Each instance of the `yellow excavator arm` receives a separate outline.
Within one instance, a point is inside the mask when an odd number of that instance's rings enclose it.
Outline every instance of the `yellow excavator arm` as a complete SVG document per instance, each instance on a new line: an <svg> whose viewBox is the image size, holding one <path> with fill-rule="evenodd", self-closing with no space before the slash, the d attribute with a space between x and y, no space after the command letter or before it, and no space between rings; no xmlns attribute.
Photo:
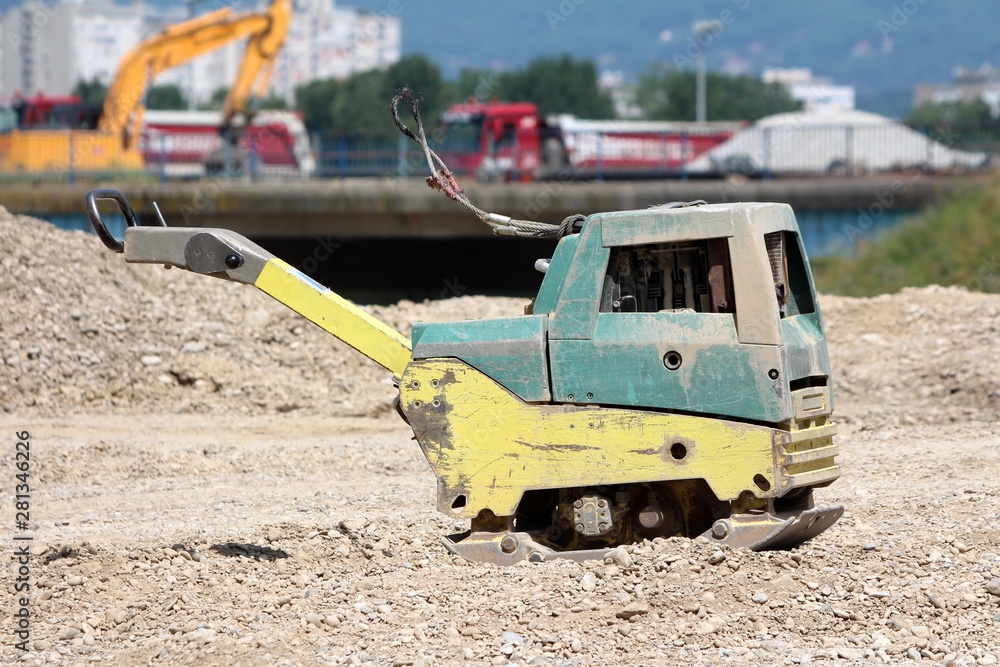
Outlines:
<svg viewBox="0 0 1000 667"><path fill-rule="evenodd" d="M124 56L106 97L98 129L103 132L121 135L125 149L133 148L141 126L144 107L143 100L148 84L162 71L179 66L201 55L214 50L233 40L250 37L236 83L231 89L224 106L224 122L228 123L234 114L244 110L251 93L261 94L266 88L274 60L283 45L292 13L292 0L274 0L266 12L234 13L231 8L224 8L166 28L160 33L143 41Z"/></svg>
<svg viewBox="0 0 1000 667"><path fill-rule="evenodd" d="M283 45L291 17L291 0L280 1L276 0L268 11L270 22L269 28L252 36L248 42L236 80L229 91L223 105L223 127L229 127L235 115L239 113L247 113L248 103L251 97L261 98L265 96L276 59Z"/></svg>

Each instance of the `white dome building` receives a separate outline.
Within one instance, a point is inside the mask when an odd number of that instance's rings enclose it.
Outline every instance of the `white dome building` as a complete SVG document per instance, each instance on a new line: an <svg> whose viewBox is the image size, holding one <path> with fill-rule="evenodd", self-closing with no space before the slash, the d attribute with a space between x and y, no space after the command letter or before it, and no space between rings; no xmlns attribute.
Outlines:
<svg viewBox="0 0 1000 667"><path fill-rule="evenodd" d="M965 171L984 167L989 159L986 153L954 150L892 119L873 113L855 110L833 110L825 112L798 111L778 114L764 118L691 162L688 169L690 173L801 174L834 174L903 171L917 169L936 171Z"/></svg>

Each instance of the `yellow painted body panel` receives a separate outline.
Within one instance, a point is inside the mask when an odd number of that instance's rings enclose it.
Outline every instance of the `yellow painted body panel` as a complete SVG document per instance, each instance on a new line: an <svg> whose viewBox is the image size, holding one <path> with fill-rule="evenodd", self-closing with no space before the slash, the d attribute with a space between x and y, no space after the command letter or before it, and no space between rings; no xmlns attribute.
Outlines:
<svg viewBox="0 0 1000 667"><path fill-rule="evenodd" d="M467 364L453 358L412 361L402 378L401 405L439 482L439 509L452 516L473 518L486 507L499 516L513 515L524 490L696 479L704 479L721 500L734 500L746 489L761 497L772 497L788 490L778 470L785 432L767 427L710 418L631 409L565 405L538 405L525 403L493 380ZM770 492L764 492L754 479L762 475Z"/></svg>
<svg viewBox="0 0 1000 667"><path fill-rule="evenodd" d="M407 338L367 313L354 304L320 285L283 261L270 258L253 285L258 288L381 365L397 377L401 377L411 357L411 345Z"/></svg>
<svg viewBox="0 0 1000 667"><path fill-rule="evenodd" d="M134 170L143 168L144 162L139 151L124 148L121 135L90 130L15 130L0 138L0 173L11 174L30 172L34 173L47 171L64 172L71 170L87 171L106 170Z"/></svg>

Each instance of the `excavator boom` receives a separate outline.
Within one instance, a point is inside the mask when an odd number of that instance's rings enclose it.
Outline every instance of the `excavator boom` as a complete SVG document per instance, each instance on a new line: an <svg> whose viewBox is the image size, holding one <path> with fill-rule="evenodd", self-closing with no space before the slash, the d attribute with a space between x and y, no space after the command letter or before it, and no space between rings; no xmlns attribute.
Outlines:
<svg viewBox="0 0 1000 667"><path fill-rule="evenodd" d="M237 39L250 37L237 78L224 104L223 133L229 135L235 114L247 113L248 98L253 94L263 95L275 60L285 40L293 9L292 0L274 0L266 11L236 14L231 8L223 8L169 27L142 42L126 54L120 62L117 74L108 92L96 130L64 129L16 129L0 137L0 173L30 173L79 169L84 171L129 170L142 169L144 161L137 147L142 124L146 89L157 74L187 62Z"/></svg>
<svg viewBox="0 0 1000 667"><path fill-rule="evenodd" d="M267 29L252 36L247 45L240 68L235 81L228 93L223 105L223 126L228 127L237 113L247 113L251 97L263 98L266 93L276 59L283 45L291 17L291 3L287 1L275 2L268 13L270 24Z"/></svg>
<svg viewBox="0 0 1000 667"><path fill-rule="evenodd" d="M108 92L98 127L99 131L121 136L126 149L133 148L141 127L144 95L150 82L162 71L182 65L199 56L214 50L233 40L251 36L237 79L225 103L227 121L235 113L243 109L251 93L266 88L267 79L260 85L254 86L262 69L274 60L283 45L292 13L292 0L274 0L266 12L234 13L231 8L223 8L185 22L168 27L158 34L143 41L124 56L119 66L117 75Z"/></svg>

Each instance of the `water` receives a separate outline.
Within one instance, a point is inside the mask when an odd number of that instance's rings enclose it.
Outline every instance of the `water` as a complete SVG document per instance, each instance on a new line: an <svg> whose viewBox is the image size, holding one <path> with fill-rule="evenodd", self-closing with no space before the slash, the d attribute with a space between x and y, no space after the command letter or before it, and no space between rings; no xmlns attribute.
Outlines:
<svg viewBox="0 0 1000 667"><path fill-rule="evenodd" d="M84 212L80 214L47 214L43 215L29 214L47 220L59 228L66 230L80 230L95 233L88 217ZM118 239L123 239L126 227L125 218L118 211L105 211L101 210L102 218L109 231Z"/></svg>
<svg viewBox="0 0 1000 667"><path fill-rule="evenodd" d="M807 253L811 257L820 257L854 252L858 243L874 239L878 233L892 228L908 217L916 215L919 211L886 210L874 216L857 210L798 210L796 215ZM46 218L58 227L69 230L82 230L94 232L86 214L82 214L50 215ZM109 231L117 238L123 238L126 225L123 217L116 211L101 212ZM314 244L314 239L307 239L305 243Z"/></svg>
<svg viewBox="0 0 1000 667"><path fill-rule="evenodd" d="M797 210L796 216L808 257L818 257L854 253L859 243L874 239L878 234L894 227L907 218L917 215L920 211L894 210L886 210L876 215L871 215L866 212L857 210Z"/></svg>

